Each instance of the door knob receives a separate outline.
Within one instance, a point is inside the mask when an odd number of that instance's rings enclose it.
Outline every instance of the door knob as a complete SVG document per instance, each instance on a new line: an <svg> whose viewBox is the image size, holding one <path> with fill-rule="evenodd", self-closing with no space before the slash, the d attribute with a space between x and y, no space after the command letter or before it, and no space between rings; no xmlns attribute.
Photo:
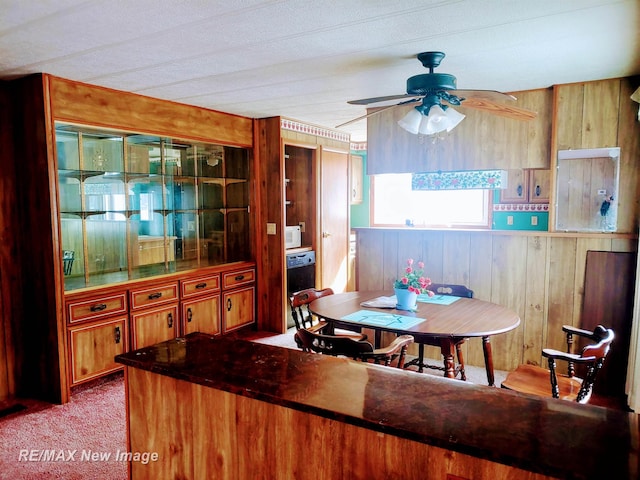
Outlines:
<svg viewBox="0 0 640 480"><path fill-rule="evenodd" d="M327 232L323 232L322 235L323 238L327 238L331 236L331 233Z"/></svg>

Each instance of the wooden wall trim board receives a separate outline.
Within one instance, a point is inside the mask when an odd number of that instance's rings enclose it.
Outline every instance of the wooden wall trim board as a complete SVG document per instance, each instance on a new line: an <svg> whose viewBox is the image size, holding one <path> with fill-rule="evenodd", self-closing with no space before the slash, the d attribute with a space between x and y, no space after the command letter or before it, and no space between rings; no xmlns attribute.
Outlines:
<svg viewBox="0 0 640 480"><path fill-rule="evenodd" d="M284 197L284 166L281 160L284 156L284 145L281 140L280 117L257 120L256 152L258 165L257 188L257 203L262 206L260 224L257 229L258 254L257 263L260 267L260 273L257 277L257 328L265 331L282 332L286 330L284 314L286 298L285 274L286 266L283 231L285 214ZM276 231L274 235L267 234L267 223L275 223Z"/></svg>
<svg viewBox="0 0 640 480"><path fill-rule="evenodd" d="M62 288L62 263L59 258L57 228L57 181L53 152L53 136L47 82L44 75L33 75L12 82L14 147L19 154L9 161L16 161L16 167L28 164L28 170L16 171L16 201L19 214L17 222L11 225L14 234L19 231L20 251L14 260L20 270L20 294L11 300L15 307L15 316L11 318L14 333L16 394L30 398L38 398L54 402L68 402L68 387L66 369L66 337L64 333L63 293Z"/></svg>
<svg viewBox="0 0 640 480"><path fill-rule="evenodd" d="M253 119L206 109L82 83L47 75L50 86L53 116L57 120L73 123L93 125L106 128L168 136L175 136L177 132L183 132L190 139L246 147L253 147Z"/></svg>
<svg viewBox="0 0 640 480"><path fill-rule="evenodd" d="M455 231L400 229L357 229L357 290L391 290L392 283L404 267L407 258L425 261L425 273L436 283L462 283L472 289L476 298L502 304L514 309L521 316L521 326L511 332L492 338L495 369L513 370L521 363L544 365L540 350L546 347L562 350L566 348L565 338L561 328L564 323L580 327L584 291L586 256L589 250L635 252L638 244L633 236L619 236L595 235L579 237L544 233L516 235L504 232ZM484 366L484 359L480 341L471 340L465 343L465 361L470 365ZM439 349L427 348L426 352L431 358L440 359Z"/></svg>

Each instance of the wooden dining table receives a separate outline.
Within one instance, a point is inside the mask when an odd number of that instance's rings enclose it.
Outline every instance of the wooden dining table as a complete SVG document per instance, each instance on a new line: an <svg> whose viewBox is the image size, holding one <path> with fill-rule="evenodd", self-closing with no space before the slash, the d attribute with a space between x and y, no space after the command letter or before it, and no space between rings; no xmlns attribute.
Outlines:
<svg viewBox="0 0 640 480"><path fill-rule="evenodd" d="M362 328L369 328L375 330L375 347L379 346L382 331L400 335L407 334L412 335L418 344L439 346L443 357L445 377L455 378L456 374L454 358L456 346L468 338L477 337L482 338L482 342L488 385L495 386L492 351L490 337L496 335L508 332L518 327L520 323L519 315L512 309L498 304L473 298L436 298L418 302L415 311L398 310L394 308L373 308L361 304L385 297L389 299L394 293L385 291L356 291L325 296L314 301L308 306L311 312L329 323L329 328L345 328L351 330Z"/></svg>

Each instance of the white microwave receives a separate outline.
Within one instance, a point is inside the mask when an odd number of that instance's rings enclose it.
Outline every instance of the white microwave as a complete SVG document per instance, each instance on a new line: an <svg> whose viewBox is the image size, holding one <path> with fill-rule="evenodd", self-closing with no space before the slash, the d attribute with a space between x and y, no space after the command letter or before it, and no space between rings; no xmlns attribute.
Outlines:
<svg viewBox="0 0 640 480"><path fill-rule="evenodd" d="M285 226L285 248L287 249L301 247L301 233L300 226Z"/></svg>

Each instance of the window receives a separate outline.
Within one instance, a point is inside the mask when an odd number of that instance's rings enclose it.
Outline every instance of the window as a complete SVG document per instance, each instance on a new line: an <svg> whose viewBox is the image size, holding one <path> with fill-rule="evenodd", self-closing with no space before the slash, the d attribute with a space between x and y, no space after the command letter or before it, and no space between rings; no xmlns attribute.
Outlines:
<svg viewBox="0 0 640 480"><path fill-rule="evenodd" d="M372 198L372 226L400 226L409 223L417 227L481 228L490 228L490 189L436 190L412 190L411 185L412 174L385 174L372 176L373 193Z"/></svg>

